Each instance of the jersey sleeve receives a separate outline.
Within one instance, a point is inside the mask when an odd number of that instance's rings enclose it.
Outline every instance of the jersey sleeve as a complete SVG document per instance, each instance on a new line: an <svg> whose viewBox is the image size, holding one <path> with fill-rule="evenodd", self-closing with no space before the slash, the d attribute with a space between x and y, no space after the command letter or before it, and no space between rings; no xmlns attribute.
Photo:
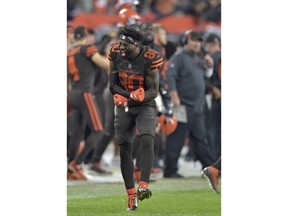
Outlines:
<svg viewBox="0 0 288 216"><path fill-rule="evenodd" d="M117 54L118 53L120 52L119 45L119 43L114 43L116 44L113 44L108 54L108 59L110 62L114 62L113 61L115 58Z"/></svg>
<svg viewBox="0 0 288 216"><path fill-rule="evenodd" d="M159 54L161 53L156 52L155 50L149 49L144 55L148 60L149 58L148 65L148 71L153 70L153 69L158 68L158 69L162 66L163 62L163 57Z"/></svg>
<svg viewBox="0 0 288 216"><path fill-rule="evenodd" d="M87 46L85 52L86 57L91 58L94 54L98 52L98 50L95 45L89 45L91 46Z"/></svg>

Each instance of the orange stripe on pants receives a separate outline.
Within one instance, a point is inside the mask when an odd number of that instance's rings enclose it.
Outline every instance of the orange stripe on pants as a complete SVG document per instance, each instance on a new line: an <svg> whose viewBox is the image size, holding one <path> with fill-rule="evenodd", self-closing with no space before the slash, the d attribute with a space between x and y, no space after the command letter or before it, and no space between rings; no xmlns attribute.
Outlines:
<svg viewBox="0 0 288 216"><path fill-rule="evenodd" d="M95 117L94 117L92 109L90 103L88 96L88 93L86 92L84 92L84 98L89 111L89 114L92 121L93 126L95 130L98 130L98 128Z"/></svg>
<svg viewBox="0 0 288 216"><path fill-rule="evenodd" d="M90 93L88 93L88 97L90 100L92 105L92 109L95 117L96 117L96 122L99 127L99 130L103 130L103 128L100 120L99 117L98 113L95 106L94 101L92 97L92 94Z"/></svg>

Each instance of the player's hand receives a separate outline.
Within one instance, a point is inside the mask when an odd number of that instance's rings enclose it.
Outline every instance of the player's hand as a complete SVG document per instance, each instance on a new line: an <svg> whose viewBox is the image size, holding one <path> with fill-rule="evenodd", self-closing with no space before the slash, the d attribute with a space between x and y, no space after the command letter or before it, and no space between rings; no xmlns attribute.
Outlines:
<svg viewBox="0 0 288 216"><path fill-rule="evenodd" d="M128 99L125 97L121 95L117 94L115 94L113 98L114 100L114 104L117 106L122 108L127 106L128 102Z"/></svg>
<svg viewBox="0 0 288 216"><path fill-rule="evenodd" d="M145 96L145 92L143 88L141 88L137 89L137 90L130 93L130 98L134 100L135 101L140 101L140 102L144 100Z"/></svg>

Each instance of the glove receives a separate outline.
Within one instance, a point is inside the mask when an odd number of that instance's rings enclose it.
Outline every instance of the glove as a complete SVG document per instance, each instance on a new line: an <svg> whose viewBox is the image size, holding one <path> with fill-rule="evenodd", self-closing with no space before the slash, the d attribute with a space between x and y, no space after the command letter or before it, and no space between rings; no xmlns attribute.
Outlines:
<svg viewBox="0 0 288 216"><path fill-rule="evenodd" d="M117 106L122 108L127 106L128 102L128 99L125 97L121 95L117 94L115 94L113 98L114 100L114 104Z"/></svg>
<svg viewBox="0 0 288 216"><path fill-rule="evenodd" d="M130 93L130 98L134 100L135 101L140 101L140 102L144 100L145 96L145 92L143 88L141 88L137 89L137 90Z"/></svg>

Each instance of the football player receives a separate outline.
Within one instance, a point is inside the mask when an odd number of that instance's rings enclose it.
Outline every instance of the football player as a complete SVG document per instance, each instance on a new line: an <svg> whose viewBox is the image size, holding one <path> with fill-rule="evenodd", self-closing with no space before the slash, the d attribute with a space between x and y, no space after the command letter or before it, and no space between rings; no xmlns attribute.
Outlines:
<svg viewBox="0 0 288 216"><path fill-rule="evenodd" d="M81 164L84 160L86 155L90 152L94 145L101 138L103 129L98 107L94 100L93 89L94 80L99 74L95 69L95 67L100 67L107 71L109 67L109 63L106 58L100 55L97 48L93 45L87 45L87 38L88 33L86 28L83 26L79 26L74 29L74 47L68 51L67 57L68 69L70 76L72 79L72 88L69 94L69 98L72 108L72 133L69 145L69 156L68 161L69 165L68 169L68 173L73 174L75 179L79 179L86 180L87 178L82 169ZM85 146L79 155L77 153L80 142L84 136L84 121L89 125L91 132L85 141Z"/></svg>
<svg viewBox="0 0 288 216"><path fill-rule="evenodd" d="M120 166L126 189L128 196L127 205L128 203L128 210L138 210L138 199L141 200L151 197L152 193L148 188L153 160L154 150L153 146L155 134L156 122L155 112L156 106L155 100L159 90L159 68L163 63L163 58L161 58L159 53L154 50L139 44L143 37L141 33L132 27L125 27L120 30L120 42L112 46L108 58L111 61L110 66L110 88L111 92L114 96L115 112L115 121L116 141L120 147ZM133 147L131 134L136 125L138 135L139 135L142 154L141 167L141 178L138 187L136 191L133 175L134 166L133 162L132 153Z"/></svg>

